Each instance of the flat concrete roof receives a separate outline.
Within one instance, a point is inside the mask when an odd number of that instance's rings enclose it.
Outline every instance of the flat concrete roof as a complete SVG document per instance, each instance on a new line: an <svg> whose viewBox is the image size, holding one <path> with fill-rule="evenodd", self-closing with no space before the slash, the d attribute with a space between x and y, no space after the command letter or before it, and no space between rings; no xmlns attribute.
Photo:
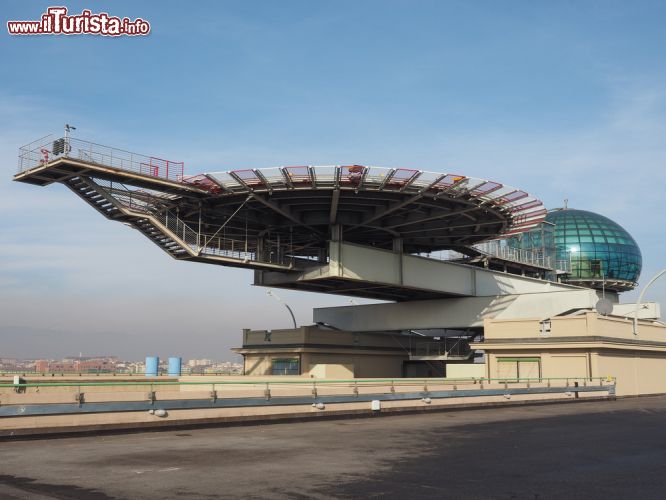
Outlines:
<svg viewBox="0 0 666 500"><path fill-rule="evenodd" d="M0 468L0 491L9 498L70 498L93 499L124 498L212 498L223 497L290 498L325 498L383 496L394 498L662 498L666 483L662 465L666 395L599 402L495 408L359 419L158 432L139 434L7 442L2 443L3 458Z"/></svg>

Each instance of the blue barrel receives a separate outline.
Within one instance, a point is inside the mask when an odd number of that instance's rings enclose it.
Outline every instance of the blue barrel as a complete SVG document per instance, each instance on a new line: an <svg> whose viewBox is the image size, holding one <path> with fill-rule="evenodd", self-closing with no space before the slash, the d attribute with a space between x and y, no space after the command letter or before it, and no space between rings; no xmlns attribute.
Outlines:
<svg viewBox="0 0 666 500"><path fill-rule="evenodd" d="M170 357L168 361L168 376L181 376L182 359L181 357Z"/></svg>
<svg viewBox="0 0 666 500"><path fill-rule="evenodd" d="M146 359L146 365L145 372L146 376L157 376L159 368L159 357L153 356L147 356Z"/></svg>

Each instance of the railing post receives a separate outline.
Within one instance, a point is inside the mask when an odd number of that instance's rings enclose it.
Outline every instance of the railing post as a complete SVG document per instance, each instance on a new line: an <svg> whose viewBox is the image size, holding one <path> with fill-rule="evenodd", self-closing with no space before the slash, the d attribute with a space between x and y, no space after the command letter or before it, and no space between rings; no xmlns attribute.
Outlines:
<svg viewBox="0 0 666 500"><path fill-rule="evenodd" d="M81 408L84 402L84 395L85 394L81 393L81 389L79 385L77 388L77 393L75 396L75 400L78 404Z"/></svg>

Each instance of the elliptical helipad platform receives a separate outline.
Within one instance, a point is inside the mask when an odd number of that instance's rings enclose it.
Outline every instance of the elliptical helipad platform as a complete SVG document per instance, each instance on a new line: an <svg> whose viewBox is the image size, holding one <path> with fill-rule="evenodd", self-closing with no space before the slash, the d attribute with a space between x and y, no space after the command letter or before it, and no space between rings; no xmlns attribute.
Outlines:
<svg viewBox="0 0 666 500"><path fill-rule="evenodd" d="M403 283L403 264L388 262L373 250L402 256L419 255L452 249L466 255L475 255L474 243L535 228L547 214L541 202L524 191L496 182L456 174L427 172L405 168L384 168L358 165L336 166L292 166L262 169L246 169L186 176L183 163L137 154L68 137L61 138L47 137L21 148L19 171L14 180L39 185L62 183L107 218L133 226L175 259L255 269L255 283L398 301L475 294L473 289L461 293L436 286ZM365 256L370 259L357 279L341 271L339 264L344 248L367 249ZM397 279L373 283L373 268L381 272L393 265Z"/></svg>

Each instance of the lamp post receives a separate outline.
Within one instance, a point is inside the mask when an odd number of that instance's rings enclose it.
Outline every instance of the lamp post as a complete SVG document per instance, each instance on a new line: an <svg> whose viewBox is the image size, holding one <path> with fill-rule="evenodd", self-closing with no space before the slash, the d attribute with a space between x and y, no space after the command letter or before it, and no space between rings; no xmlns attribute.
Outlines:
<svg viewBox="0 0 666 500"><path fill-rule="evenodd" d="M76 128L76 127L66 124L64 128L65 128L65 138L64 151L64 155L67 156L71 150L70 143L70 132L77 129Z"/></svg>
<svg viewBox="0 0 666 500"><path fill-rule="evenodd" d="M279 296L272 291L272 289L268 289L266 293L267 293L267 295L273 298L284 305L286 307L290 314L293 322L294 328L295 329L297 328L297 324L295 318L295 316L292 310L289 305L282 300Z"/></svg>
<svg viewBox="0 0 666 500"><path fill-rule="evenodd" d="M642 302L643 297L648 288L662 275L666 274L666 268L656 274L647 284L643 289L640 294L635 308L635 312L633 320L633 334L638 336L638 314L640 305Z"/></svg>

